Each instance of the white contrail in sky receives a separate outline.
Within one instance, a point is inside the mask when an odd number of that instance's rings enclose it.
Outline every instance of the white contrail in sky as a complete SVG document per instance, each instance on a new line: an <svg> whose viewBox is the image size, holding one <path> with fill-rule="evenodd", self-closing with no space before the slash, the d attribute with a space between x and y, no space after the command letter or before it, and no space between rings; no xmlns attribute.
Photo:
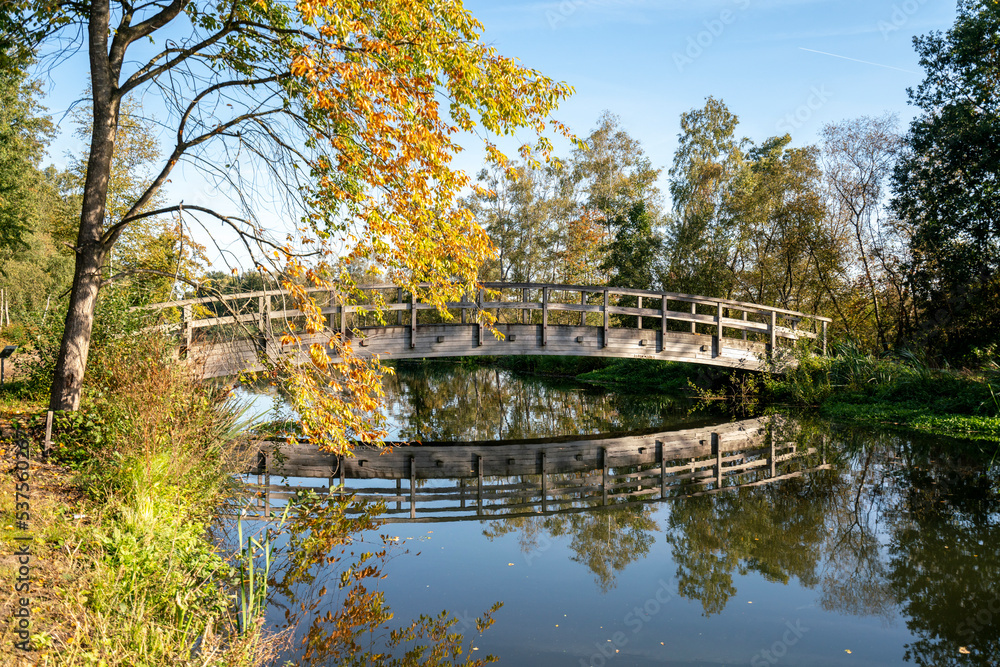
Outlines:
<svg viewBox="0 0 1000 667"><path fill-rule="evenodd" d="M876 66L899 71L912 74L918 74L920 73L888 65L871 62L836 54L816 50L803 47L798 47L802 50L847 60Z"/></svg>

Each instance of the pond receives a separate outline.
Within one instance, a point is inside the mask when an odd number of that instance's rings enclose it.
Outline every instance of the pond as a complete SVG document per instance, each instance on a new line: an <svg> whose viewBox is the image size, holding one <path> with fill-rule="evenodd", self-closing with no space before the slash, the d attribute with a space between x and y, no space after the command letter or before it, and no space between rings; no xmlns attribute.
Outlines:
<svg viewBox="0 0 1000 667"><path fill-rule="evenodd" d="M973 444L840 426L789 414L740 419L696 411L681 398L616 394L479 367L431 363L401 368L389 388L393 439L424 441L428 457L397 447L391 457L348 467L346 486L387 499L387 524L364 535L351 551L379 550L384 534L392 545L376 585L395 614L390 626L444 610L477 658L496 655L500 665L996 665L1000 659L1000 476L994 443ZM347 559L315 571L315 579L296 593L316 607L300 626L285 659L306 663L300 641L343 603L337 584ZM294 468L288 478L271 477L270 484L328 490L335 474L297 476ZM279 599L268 609L268 623L281 629L292 601ZM493 626L479 636L474 619L500 601ZM275 491L269 511L279 511L283 496ZM377 646L384 636L366 638Z"/></svg>

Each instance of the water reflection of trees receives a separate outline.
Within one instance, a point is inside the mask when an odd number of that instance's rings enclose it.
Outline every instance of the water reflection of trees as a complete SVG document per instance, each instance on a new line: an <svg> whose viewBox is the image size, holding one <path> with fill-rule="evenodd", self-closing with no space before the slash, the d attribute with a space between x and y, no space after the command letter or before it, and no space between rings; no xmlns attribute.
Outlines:
<svg viewBox="0 0 1000 667"><path fill-rule="evenodd" d="M570 559L586 566L595 575L595 581L603 593L614 588L618 574L629 564L647 556L655 540L655 532L660 530L652 517L654 508L648 504L624 503L593 511L540 517L516 517L491 522L483 532L490 540L516 532L523 553L530 559L548 550L551 540L566 536L570 538L569 548L575 555Z"/></svg>
<svg viewBox="0 0 1000 667"><path fill-rule="evenodd" d="M516 533L526 556L546 550L553 539L569 536L572 559L589 567L603 592L614 586L617 573L649 552L659 530L673 551L680 596L699 601L706 615L720 614L737 591L735 576L755 573L774 583L795 581L816 591L820 608L831 612L879 618L888 626L900 616L913 636L904 658L918 665L995 665L1000 649L1000 567L996 556L1000 540L1000 466L990 465L990 454L959 448L953 443L923 444L896 434L846 430L830 433L826 452L835 469L716 494L672 500L667 521L658 526L652 505L628 503L590 513L506 519L488 524L487 537ZM797 437L815 437L817 431L805 429Z"/></svg>
<svg viewBox="0 0 1000 667"><path fill-rule="evenodd" d="M744 488L721 494L679 499L671 510L666 539L671 546L677 567L678 591L681 596L700 601L706 615L719 614L736 591L732 575L757 572L770 582L786 583L794 576L804 585L812 588L818 581L817 568L821 553L819 547L825 537L823 496L829 492L829 475L816 474L811 476L783 480L770 485Z"/></svg>
<svg viewBox="0 0 1000 667"><path fill-rule="evenodd" d="M639 397L584 390L577 385L561 385L552 381L515 377L508 371L492 368L471 367L457 373L454 363L403 364L387 385L388 412L398 421L400 439L460 441L534 438L660 427L665 430L685 422L685 410L673 396Z"/></svg>

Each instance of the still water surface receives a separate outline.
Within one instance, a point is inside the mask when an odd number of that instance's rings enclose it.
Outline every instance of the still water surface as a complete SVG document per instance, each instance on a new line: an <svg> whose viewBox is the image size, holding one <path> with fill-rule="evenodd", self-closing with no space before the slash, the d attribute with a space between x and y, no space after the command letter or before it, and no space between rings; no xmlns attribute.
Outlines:
<svg viewBox="0 0 1000 667"><path fill-rule="evenodd" d="M823 460L817 452L801 460L796 476L711 493L643 503L626 501L581 512L453 522L387 524L364 539L377 545L379 533L399 537L402 546L386 564L380 587L398 622L447 610L477 649L473 656L496 655L501 665L1000 665L1000 469L993 457L997 444L972 445L784 417L802 452L811 443L822 442ZM400 370L389 388L393 438L428 441L514 439L692 428L727 421L725 416L693 413L682 399L604 393L576 385L521 378L504 371L437 364ZM337 569L318 572L311 595L328 586L319 610L337 610ZM492 628L479 637L472 621L499 600L503 602ZM281 599L267 616L274 628L283 624ZM300 648L285 657L300 661Z"/></svg>

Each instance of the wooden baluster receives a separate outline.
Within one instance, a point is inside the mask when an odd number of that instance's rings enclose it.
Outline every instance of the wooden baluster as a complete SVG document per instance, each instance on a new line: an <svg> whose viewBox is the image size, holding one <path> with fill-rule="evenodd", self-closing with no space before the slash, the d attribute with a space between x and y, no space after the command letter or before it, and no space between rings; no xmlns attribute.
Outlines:
<svg viewBox="0 0 1000 667"><path fill-rule="evenodd" d="M696 316L697 312L697 305L694 301L691 304L691 314ZM692 335L693 334L697 333L696 326L696 322L692 321L690 327Z"/></svg>
<svg viewBox="0 0 1000 667"><path fill-rule="evenodd" d="M742 313L742 319L744 323L744 328L742 332L742 338L744 341L747 340L747 335L748 333L745 327L748 320L748 314L745 309Z"/></svg>
<svg viewBox="0 0 1000 667"><path fill-rule="evenodd" d="M776 476L776 447L773 432L773 426L769 423L767 435L770 444L769 447L769 457L770 475L772 478Z"/></svg>
<svg viewBox="0 0 1000 667"><path fill-rule="evenodd" d="M529 316L529 310L526 308L522 310L522 324L527 324ZM522 303L528 303L529 291L526 287L522 291Z"/></svg>
<svg viewBox="0 0 1000 667"><path fill-rule="evenodd" d="M477 471L478 475L477 490L477 515L481 515L483 510L483 457L480 455L477 456Z"/></svg>
<svg viewBox="0 0 1000 667"><path fill-rule="evenodd" d="M723 322L723 314L724 310L722 302L718 302L717 307L716 322L717 324L714 349L713 350L713 357L717 357L722 355Z"/></svg>
<svg viewBox="0 0 1000 667"><path fill-rule="evenodd" d="M548 313L549 288L545 287L542 291L542 346L547 345Z"/></svg>
<svg viewBox="0 0 1000 667"><path fill-rule="evenodd" d="M416 519L416 475L415 460L413 456L409 456L410 470L410 519Z"/></svg>
<svg viewBox="0 0 1000 667"><path fill-rule="evenodd" d="M409 306L410 312L410 348L412 349L416 347L417 316L416 297L415 291L411 293L411 297Z"/></svg>
<svg viewBox="0 0 1000 667"><path fill-rule="evenodd" d="M637 329L642 329L642 317L640 314L637 318ZM643 302L643 297L639 295L637 307L641 310Z"/></svg>
<svg viewBox="0 0 1000 667"><path fill-rule="evenodd" d="M827 322L823 320L822 325L822 355L825 356L827 355Z"/></svg>
<svg viewBox="0 0 1000 667"><path fill-rule="evenodd" d="M336 311L337 295L332 291L327 292L326 303L326 307L330 309L329 322L330 331L333 332L333 324L334 312Z"/></svg>
<svg viewBox="0 0 1000 667"><path fill-rule="evenodd" d="M484 331L485 327L482 319L484 315L480 312L478 315L478 346L482 346L484 343ZM485 289L481 287L478 291L478 307L480 311L482 311L485 298Z"/></svg>
<svg viewBox="0 0 1000 667"><path fill-rule="evenodd" d="M608 491L607 487L608 485L609 471L607 449L604 447L601 448L602 468L602 504L607 506L608 495Z"/></svg>
<svg viewBox="0 0 1000 667"><path fill-rule="evenodd" d="M397 289L397 297L396 301L398 305L403 303L403 290L400 286ZM403 310L397 310L397 326L402 326L403 322L402 323Z"/></svg>
<svg viewBox="0 0 1000 667"><path fill-rule="evenodd" d="M541 484L542 506L542 512L547 513L547 477L546 452L541 452Z"/></svg>
<svg viewBox="0 0 1000 667"><path fill-rule="evenodd" d="M777 313L773 309L770 313L770 318L768 327L769 335L769 353L773 359L776 353L777 327Z"/></svg>
<svg viewBox="0 0 1000 667"><path fill-rule="evenodd" d="M661 346L660 351L662 352L665 345L667 329L667 298L665 295L661 297Z"/></svg>
<svg viewBox="0 0 1000 667"><path fill-rule="evenodd" d="M192 314L192 305L186 305L182 307L182 334L183 346L182 351L185 355L189 349L190 349L193 337Z"/></svg>
<svg viewBox="0 0 1000 667"><path fill-rule="evenodd" d="M608 347L609 343L610 314L609 311L609 290L605 288L603 291L603 310L604 320L603 327L604 325L603 347Z"/></svg>
<svg viewBox="0 0 1000 667"><path fill-rule="evenodd" d="M580 317L580 326L586 326L586 312L581 310ZM583 289L580 292L580 305L586 305L586 293Z"/></svg>
<svg viewBox="0 0 1000 667"><path fill-rule="evenodd" d="M660 483L661 499L666 498L666 461L664 451L665 447L663 442L657 441L657 445L659 449L660 475Z"/></svg>

